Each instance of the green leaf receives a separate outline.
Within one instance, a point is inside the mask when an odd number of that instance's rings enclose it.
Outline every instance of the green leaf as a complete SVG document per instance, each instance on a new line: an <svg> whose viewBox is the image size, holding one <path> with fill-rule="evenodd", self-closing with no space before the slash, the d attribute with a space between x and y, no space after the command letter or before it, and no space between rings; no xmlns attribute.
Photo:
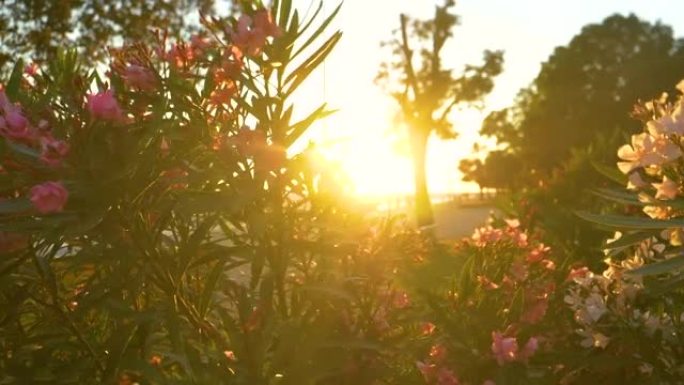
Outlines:
<svg viewBox="0 0 684 385"><path fill-rule="evenodd" d="M306 32L316 18L323 8L323 1L320 1L315 11L314 12L305 23L302 28L298 31L297 32L298 36Z"/></svg>
<svg viewBox="0 0 684 385"><path fill-rule="evenodd" d="M622 229L664 229L678 227L684 227L684 219L679 218L675 219L663 220L654 219L643 217L636 217L619 215L605 214L594 214L580 211L575 214L584 220L608 227Z"/></svg>
<svg viewBox="0 0 684 385"><path fill-rule="evenodd" d="M651 298L656 299L662 295L667 293L680 287L684 284L684 275L679 274L675 276L665 280L662 282L653 283L646 286L646 292L647 296Z"/></svg>
<svg viewBox="0 0 684 385"><path fill-rule="evenodd" d="M304 119L296 123L291 127L289 132L284 141L284 145L288 147L294 143L301 135L305 133L308 128L317 120L322 119L336 112L335 110L325 110L326 105L325 103L317 109Z"/></svg>
<svg viewBox="0 0 684 385"><path fill-rule="evenodd" d="M10 100L15 101L18 95L20 84L24 69L24 61L20 58L15 64L12 71L8 82L5 91Z"/></svg>
<svg viewBox="0 0 684 385"><path fill-rule="evenodd" d="M298 48L292 56L292 58L295 58L311 45L325 30L339 12L343 3L340 3L331 14L321 24L313 33L302 46ZM309 27L315 16L321 10L319 8L308 24L299 32L302 33Z"/></svg>
<svg viewBox="0 0 684 385"><path fill-rule="evenodd" d="M207 278L204 282L204 287L201 295L199 304L198 311L201 317L205 317L208 310L211 299L219 282L222 275L225 263L221 262L217 262L215 266L212 269Z"/></svg>
<svg viewBox="0 0 684 385"><path fill-rule="evenodd" d="M285 81L285 85L289 84L289 88L285 91L285 95L291 94L311 73L316 68L322 63L339 41L342 35L339 31L334 34L324 43L315 52L289 75L287 77Z"/></svg>
<svg viewBox="0 0 684 385"><path fill-rule="evenodd" d="M292 6L292 0L281 0L280 5L278 9L278 15L279 19L278 23L281 28L285 30L287 28L289 17L290 19L290 14Z"/></svg>
<svg viewBox="0 0 684 385"><path fill-rule="evenodd" d="M22 144L16 143L10 141L6 141L7 146L18 155L24 156L32 159L36 159L40 158L40 152L34 149L29 147Z"/></svg>
<svg viewBox="0 0 684 385"><path fill-rule="evenodd" d="M624 204L641 206L650 205L650 203L642 202L638 200L638 194L622 190L617 190L605 188L600 188L591 190L591 193L600 197L616 202Z"/></svg>
<svg viewBox="0 0 684 385"><path fill-rule="evenodd" d="M108 352L106 366L103 377L110 378L116 374L119 364L126 352L138 329L138 325L134 324L123 324L120 328L113 333L107 344L108 346L107 350Z"/></svg>
<svg viewBox="0 0 684 385"><path fill-rule="evenodd" d="M647 264L641 267L632 270L627 272L627 274L637 275L644 276L657 275L661 274L674 272L680 270L684 267L684 255L680 254L676 256L666 260L660 262Z"/></svg>
<svg viewBox="0 0 684 385"><path fill-rule="evenodd" d="M33 206L28 198L17 198L15 199L0 201L0 214L12 214L16 213L25 212L31 210Z"/></svg>
<svg viewBox="0 0 684 385"><path fill-rule="evenodd" d="M639 243L644 240L652 237L657 235L659 231L646 231L644 232L635 232L624 234L618 239L610 243L606 242L603 246L604 249L614 249L623 248Z"/></svg>
<svg viewBox="0 0 684 385"><path fill-rule="evenodd" d="M608 166L601 164L597 162L592 162L592 166L601 174L614 181L622 185L622 186L626 186L628 181L628 176L619 171L616 166Z"/></svg>
<svg viewBox="0 0 684 385"><path fill-rule="evenodd" d="M350 302L350 303L354 301L354 297L347 291L340 288L331 287L327 285L308 285L301 288L302 291L314 293L321 294L325 296L343 300Z"/></svg>

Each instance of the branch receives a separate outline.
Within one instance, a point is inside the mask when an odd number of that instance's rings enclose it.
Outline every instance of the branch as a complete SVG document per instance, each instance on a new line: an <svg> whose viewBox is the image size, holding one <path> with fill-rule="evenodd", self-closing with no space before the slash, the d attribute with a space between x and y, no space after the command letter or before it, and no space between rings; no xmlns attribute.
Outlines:
<svg viewBox="0 0 684 385"><path fill-rule="evenodd" d="M418 84L414 69L412 64L412 60L413 52L409 47L407 30L407 18L405 14L401 14L400 17L401 30L402 44L401 48L405 58L404 66L407 77L407 87L413 88L414 98L416 101L419 95L418 92Z"/></svg>

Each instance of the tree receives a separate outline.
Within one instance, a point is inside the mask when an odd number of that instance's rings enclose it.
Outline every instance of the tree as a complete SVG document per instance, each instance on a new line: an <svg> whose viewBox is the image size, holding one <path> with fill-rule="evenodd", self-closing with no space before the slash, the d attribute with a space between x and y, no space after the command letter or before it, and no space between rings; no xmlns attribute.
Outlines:
<svg viewBox="0 0 684 385"><path fill-rule="evenodd" d="M501 189L510 188L516 182L510 180L509 175L517 173L520 167L519 159L507 152L500 150L489 153L485 161L478 159L465 159L460 162L459 169L463 174L463 180L477 183L481 191L486 188Z"/></svg>
<svg viewBox="0 0 684 385"><path fill-rule="evenodd" d="M108 46L116 39L127 41L141 41L150 36L150 28L175 31L186 31L193 28L188 15L195 11L211 14L215 0L164 0L160 1L138 0L117 0L113 1L97 0L59 1L0 0L0 69L19 55L26 56L32 60L43 61L54 59L58 48L66 46L79 47L83 56L90 60L102 58Z"/></svg>
<svg viewBox="0 0 684 385"><path fill-rule="evenodd" d="M453 29L458 23L458 17L450 11L455 4L454 0L446 0L443 5L435 7L434 18L427 20L412 19L404 14L400 15L400 28L397 37L389 43L393 50L393 59L382 65L378 78L389 91L399 104L402 121L406 124L413 160L415 191L416 220L419 227L431 226L434 222L426 178L426 157L428 140L433 132L444 138L450 138L455 136L449 117L451 111L458 105L477 102L493 88L493 78L501 72L503 63L503 53L499 51L485 51L483 64L478 66L468 65L460 75L454 75L452 69L443 68L442 51L446 43L453 35Z"/></svg>
<svg viewBox="0 0 684 385"><path fill-rule="evenodd" d="M588 25L566 46L556 48L532 84L521 91L513 107L491 113L482 126L481 134L493 136L524 164L520 169L524 175L512 174L508 177L519 179L524 176L534 174L530 184L536 184L540 179L548 178L553 171L570 158L571 150L586 147L596 139L597 132L610 137L616 130L625 133L634 132L640 125L627 114L638 100L658 97L662 89L671 89L684 75L684 42L673 37L672 29L659 23L653 24L643 21L634 15L612 15L601 23ZM617 143L606 143L612 147ZM619 143L623 140L616 136Z"/></svg>
<svg viewBox="0 0 684 385"><path fill-rule="evenodd" d="M626 137L640 129L640 123L628 114L639 99L646 100L660 96L662 90L670 90L684 75L684 41L675 39L669 26L644 22L634 15L614 15L597 24L586 25L567 45L556 48L530 86L522 90L512 107L491 113L482 125L481 135L495 137L504 152L519 165L505 174L507 186L514 186L506 213L521 218L528 227L533 226L543 229L548 242L575 261L584 259L587 264L600 264L603 256L601 251L605 235L589 223L576 216L577 209L598 212L612 209L590 192L597 187L610 187L606 178L597 171L596 164L614 165L617 160L616 150ZM489 160L500 155L492 152L477 173L486 175L499 166Z"/></svg>

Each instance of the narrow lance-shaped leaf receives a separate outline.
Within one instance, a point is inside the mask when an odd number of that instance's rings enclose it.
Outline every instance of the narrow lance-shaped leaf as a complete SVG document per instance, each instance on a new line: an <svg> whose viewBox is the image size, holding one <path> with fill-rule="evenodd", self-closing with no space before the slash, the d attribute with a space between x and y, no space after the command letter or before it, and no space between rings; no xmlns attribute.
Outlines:
<svg viewBox="0 0 684 385"><path fill-rule="evenodd" d="M18 93L21 80L23 73L24 63L22 59L19 59L15 64L6 87L5 91L8 97L12 100L16 100Z"/></svg>
<svg viewBox="0 0 684 385"><path fill-rule="evenodd" d="M321 64L339 41L342 35L342 32L337 32L332 36L307 60L288 76L285 83L287 84L291 82L289 88L285 91L285 95L289 95L309 76L311 72Z"/></svg>
<svg viewBox="0 0 684 385"><path fill-rule="evenodd" d="M684 267L684 255L680 254L664 261L654 263L650 263L636 269L627 272L628 274L644 276L657 275L661 274L674 272L680 270Z"/></svg>
<svg viewBox="0 0 684 385"><path fill-rule="evenodd" d="M645 231L643 232L635 232L624 234L616 240L611 242L607 242L602 246L606 249L615 249L622 248L634 245L642 241L650 238L657 235L659 231Z"/></svg>
<svg viewBox="0 0 684 385"><path fill-rule="evenodd" d="M663 220L640 217L634 217L628 216L604 214L606 215L587 213L589 212L576 212L576 215L588 221L607 227L622 229L664 229L678 227L684 227L684 219L675 219Z"/></svg>
<svg viewBox="0 0 684 385"><path fill-rule="evenodd" d="M624 186L628 183L628 177L624 174L619 171L616 167L612 167L601 164L596 162L592 162L592 166L600 173L610 179Z"/></svg>
<svg viewBox="0 0 684 385"><path fill-rule="evenodd" d="M301 135L305 133L312 124L318 120L322 119L336 112L335 110L325 110L327 104L324 104L317 109L304 119L296 123L291 127L290 131L286 137L284 145L287 147L291 146Z"/></svg>
<svg viewBox="0 0 684 385"><path fill-rule="evenodd" d="M294 58L301 54L307 48L321 35L336 16L339 12L341 8L342 4L340 3L331 14L321 24L312 34L295 52L291 57ZM300 32L301 34L311 24L307 24Z"/></svg>

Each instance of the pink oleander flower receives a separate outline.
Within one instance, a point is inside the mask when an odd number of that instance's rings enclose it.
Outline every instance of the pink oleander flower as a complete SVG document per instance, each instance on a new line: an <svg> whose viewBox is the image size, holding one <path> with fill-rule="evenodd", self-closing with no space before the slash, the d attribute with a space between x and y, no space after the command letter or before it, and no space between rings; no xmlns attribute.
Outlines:
<svg viewBox="0 0 684 385"><path fill-rule="evenodd" d="M526 259L528 263L533 263L542 261L551 249L543 244L539 244L531 250L528 254Z"/></svg>
<svg viewBox="0 0 684 385"><path fill-rule="evenodd" d="M631 145L624 145L618 149L618 157L624 161L618 162L618 167L625 175L636 168L653 165L660 165L667 161L673 160L681 156L681 149L665 137L661 137L655 138L648 133L642 133L637 135L633 135Z"/></svg>
<svg viewBox="0 0 684 385"><path fill-rule="evenodd" d="M24 115L17 109L14 109L6 114L5 119L7 126L12 130L18 131L27 129L28 125L28 121Z"/></svg>
<svg viewBox="0 0 684 385"><path fill-rule="evenodd" d="M231 102L237 94L238 90L235 83L231 80L227 80L222 87L216 89L211 93L209 101L211 105L219 106L226 105L230 105Z"/></svg>
<svg viewBox="0 0 684 385"><path fill-rule="evenodd" d="M186 180L189 174L184 168L180 167L176 167L168 170L163 171L160 176L166 179L169 184L169 188L173 190L182 190L187 188L188 184Z"/></svg>
<svg viewBox="0 0 684 385"><path fill-rule="evenodd" d="M545 269L550 270L555 270L556 266L555 262L553 260L547 259L543 259L541 262L542 265Z"/></svg>
<svg viewBox="0 0 684 385"><path fill-rule="evenodd" d="M256 12L254 16L254 28L262 30L266 35L276 38L282 36L282 32L279 26L275 23L270 10L263 9Z"/></svg>
<svg viewBox="0 0 684 385"><path fill-rule="evenodd" d="M54 182L45 182L41 184L33 186L30 190L30 200L37 211L42 214L61 212L67 202L69 194L66 188L62 184L61 182Z"/></svg>
<svg viewBox="0 0 684 385"><path fill-rule="evenodd" d="M647 122L646 127L649 132L652 136L656 137L664 135L670 135L675 134L680 136L684 134L684 117L682 114L681 105L680 105L670 113L666 113L658 119Z"/></svg>
<svg viewBox="0 0 684 385"><path fill-rule="evenodd" d="M538 349L539 346L539 342L537 337L530 337L529 339L523 348L520 354L521 359L525 360L526 361L534 355Z"/></svg>
<svg viewBox="0 0 684 385"><path fill-rule="evenodd" d="M29 139L33 137L33 133L30 129L28 125L20 126L17 129L17 126L8 124L7 120L0 115L0 135L1 135L9 139L18 140L24 140Z"/></svg>
<svg viewBox="0 0 684 385"><path fill-rule="evenodd" d="M499 285L498 285L485 276L479 274L476 278L478 282L479 285L486 290L494 290L499 288Z"/></svg>
<svg viewBox="0 0 684 385"><path fill-rule="evenodd" d="M392 305L397 309L402 309L408 307L410 304L410 299L407 293L402 291L403 292L398 292L394 294L392 301Z"/></svg>
<svg viewBox="0 0 684 385"><path fill-rule="evenodd" d="M682 156L682 152L679 146L673 142L665 136L660 136L656 138L654 144L656 153L661 157L660 162L655 164L657 165L672 161Z"/></svg>
<svg viewBox="0 0 684 385"><path fill-rule="evenodd" d="M238 20L237 27L237 31L232 34L233 43L238 46L250 56L259 56L267 42L267 36L264 31L260 29L252 28L253 23L252 18L247 15L242 15Z"/></svg>
<svg viewBox="0 0 684 385"><path fill-rule="evenodd" d="M123 77L126 84L131 87L137 88L144 91L150 91L155 89L157 85L157 79L152 71L142 66L133 64L129 64L125 69L122 77Z"/></svg>
<svg viewBox="0 0 684 385"><path fill-rule="evenodd" d="M112 90L108 90L106 91L87 95L87 107L93 117L97 119L112 121L119 121L123 119L123 112L113 94Z"/></svg>
<svg viewBox="0 0 684 385"><path fill-rule="evenodd" d="M436 328L435 324L434 324L430 322L423 322L420 327L421 333L422 335L427 336L433 334Z"/></svg>
<svg viewBox="0 0 684 385"><path fill-rule="evenodd" d="M509 270L512 277L517 281L524 281L527 277L529 272L528 267L523 261L518 261L513 262Z"/></svg>
<svg viewBox="0 0 684 385"><path fill-rule="evenodd" d="M524 322L530 324L535 324L540 322L543 318L548 308L548 298L541 298L536 301L522 314L521 319Z"/></svg>
<svg viewBox="0 0 684 385"><path fill-rule="evenodd" d="M460 383L458 379L452 370L444 368L441 368L437 374L437 385L457 385Z"/></svg>
<svg viewBox="0 0 684 385"><path fill-rule="evenodd" d="M644 180L639 172L633 172L629 174L628 180L627 189L634 190L640 189L645 187L649 184Z"/></svg>
<svg viewBox="0 0 684 385"><path fill-rule="evenodd" d="M516 229L520 227L520 221L517 219L506 219L505 221L509 228Z"/></svg>
<svg viewBox="0 0 684 385"><path fill-rule="evenodd" d="M417 361L416 366L421 373L425 381L427 382L431 381L431 380L434 375L436 370L436 365L431 363L421 362L423 361Z"/></svg>
<svg viewBox="0 0 684 385"><path fill-rule="evenodd" d="M35 76L37 73L38 69L38 65L35 63L29 63L31 64L27 64L24 68L24 73L27 75L31 76Z"/></svg>
<svg viewBox="0 0 684 385"><path fill-rule="evenodd" d="M233 351L229 351L227 350L225 351L224 352L224 356L229 360L227 361L233 362L237 361L237 359L235 354Z"/></svg>
<svg viewBox="0 0 684 385"><path fill-rule="evenodd" d="M45 163L50 166L58 166L61 162L67 155L69 151L69 145L64 141L55 139L51 135L47 135L40 138L41 150L41 155L40 159Z"/></svg>
<svg viewBox="0 0 684 385"><path fill-rule="evenodd" d="M429 357L431 358L433 362L439 362L443 361L446 357L447 353L446 347L441 344L437 344L432 346L429 353Z"/></svg>
<svg viewBox="0 0 684 385"><path fill-rule="evenodd" d="M238 46L250 56L259 56L267 42L267 37L278 37L282 34L278 26L275 24L269 11L265 10L261 10L256 12L253 19L247 15L242 15L238 20L236 32L230 31L232 37L233 43Z"/></svg>
<svg viewBox="0 0 684 385"><path fill-rule="evenodd" d="M186 66L192 63L195 59L195 54L193 49L188 45L183 42L175 44L170 48L168 52L162 54L162 57L171 64L177 67L181 67Z"/></svg>
<svg viewBox="0 0 684 385"><path fill-rule="evenodd" d="M257 150L259 151L255 155L255 169L258 171L277 171L281 169L285 163L287 159L286 149L281 146L275 145L267 145Z"/></svg>
<svg viewBox="0 0 684 385"><path fill-rule="evenodd" d="M190 40L190 45L191 49L199 54L203 53L206 50L211 47L211 41L209 38L202 36L197 35L193 35Z"/></svg>
<svg viewBox="0 0 684 385"><path fill-rule="evenodd" d="M499 332L492 332L492 342L491 349L498 364L503 365L507 362L514 362L518 357L518 343L516 337L505 337Z"/></svg>
<svg viewBox="0 0 684 385"><path fill-rule="evenodd" d="M5 114L4 118L0 116L0 134L10 139L17 140L25 140L33 138L34 132L30 126L27 118L21 113L20 109L10 104L9 104L4 108Z"/></svg>
<svg viewBox="0 0 684 385"><path fill-rule="evenodd" d="M677 195L679 191L679 184L671 180L666 176L664 175L662 183L653 183L653 187L657 190L655 198L658 199L669 200L674 199Z"/></svg>

